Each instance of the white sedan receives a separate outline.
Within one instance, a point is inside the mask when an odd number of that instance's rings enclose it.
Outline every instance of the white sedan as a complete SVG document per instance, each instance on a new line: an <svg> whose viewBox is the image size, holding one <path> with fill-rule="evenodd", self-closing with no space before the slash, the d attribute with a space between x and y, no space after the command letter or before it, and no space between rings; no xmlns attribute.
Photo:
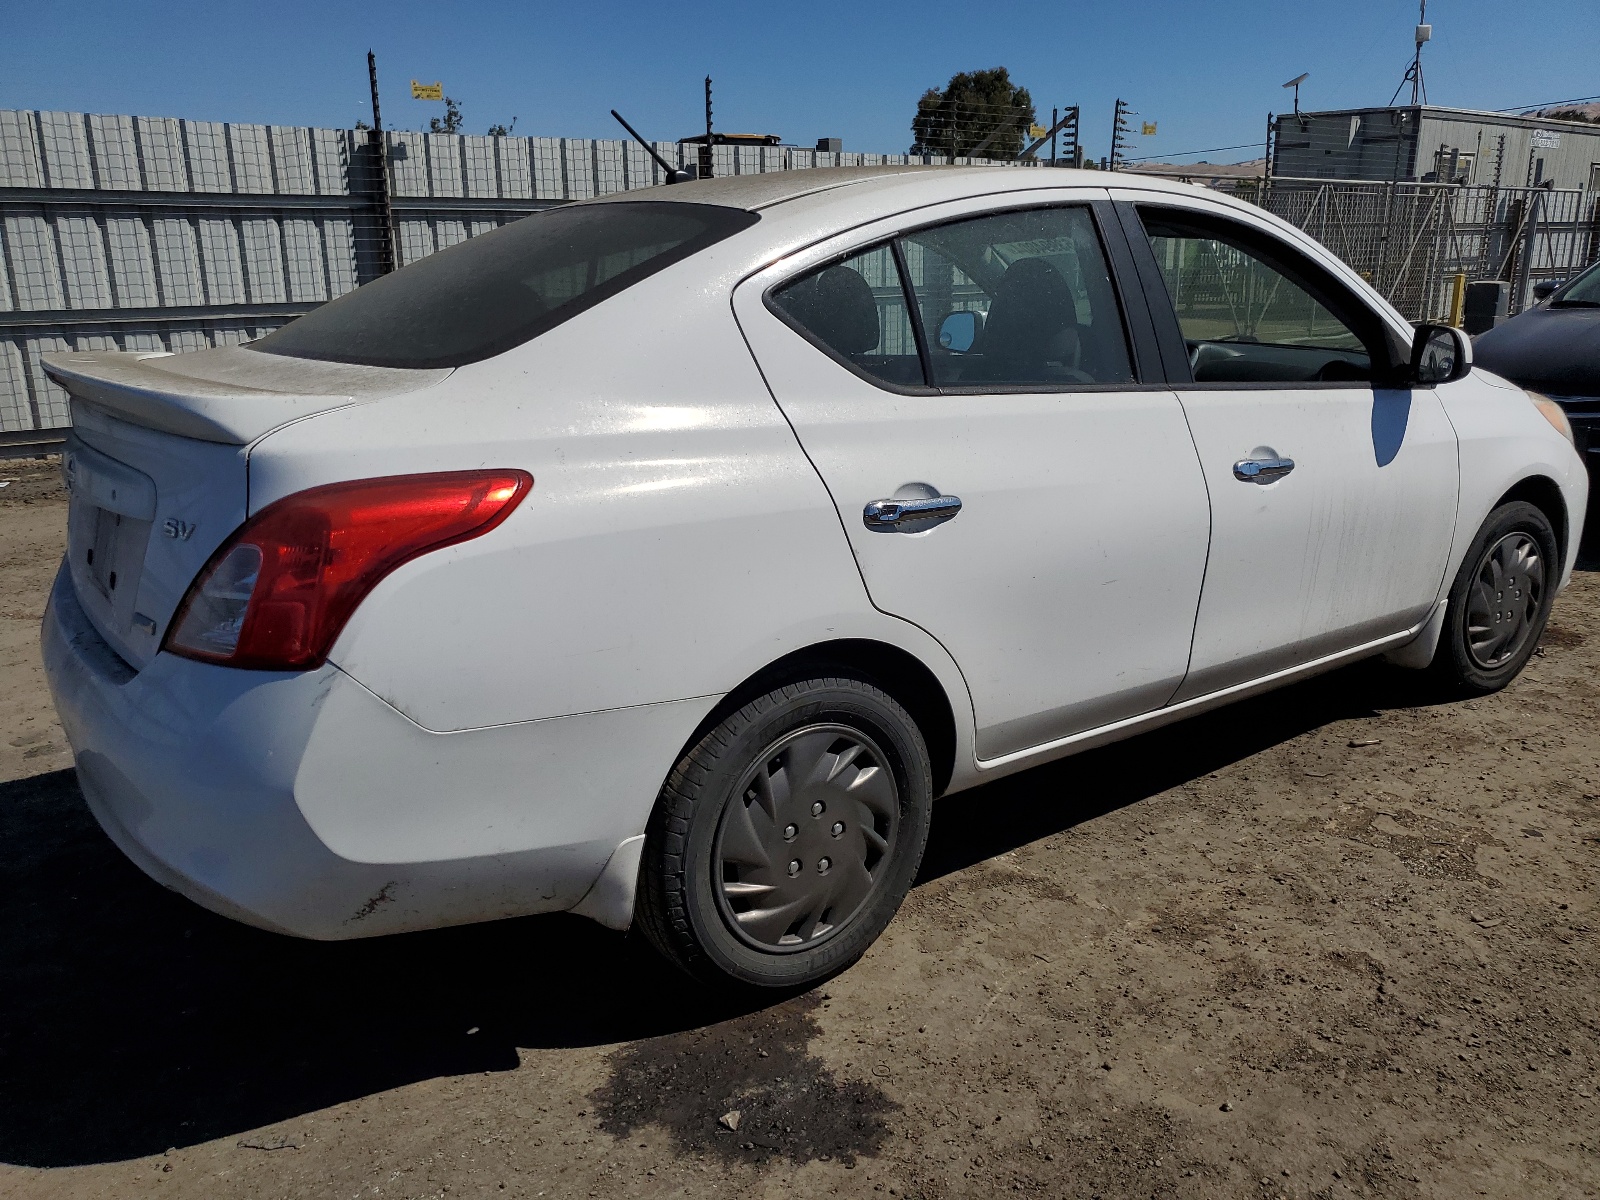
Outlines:
<svg viewBox="0 0 1600 1200"><path fill-rule="evenodd" d="M1463 694L1500 689L1525 665L1574 562L1588 482L1559 408L1472 367L1466 338L1445 327L1412 328L1356 274L1288 224L1218 194L1144 178L1053 170L910 169L770 173L620 195L537 214L405 267L249 345L190 354L63 353L46 368L72 395L70 546L43 623L44 660L88 804L112 839L149 874L215 911L280 932L331 940L564 909L643 932L671 960L707 980L781 989L815 982L853 962L889 922L917 873L935 798L1369 656L1384 654Z"/></svg>

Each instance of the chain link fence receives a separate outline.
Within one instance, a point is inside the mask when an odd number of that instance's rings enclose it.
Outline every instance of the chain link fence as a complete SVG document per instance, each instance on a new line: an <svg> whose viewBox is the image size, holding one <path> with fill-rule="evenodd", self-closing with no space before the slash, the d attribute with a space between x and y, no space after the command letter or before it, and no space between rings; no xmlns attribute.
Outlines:
<svg viewBox="0 0 1600 1200"><path fill-rule="evenodd" d="M1438 183L1336 180L1211 173L1199 167L1158 173L1207 186L1259 206L1305 231L1364 277L1406 317L1414 321L1443 321L1451 319L1457 275L1469 282L1498 281L1507 284L1507 317L1532 305L1539 285L1568 280L1600 259L1600 191Z"/></svg>

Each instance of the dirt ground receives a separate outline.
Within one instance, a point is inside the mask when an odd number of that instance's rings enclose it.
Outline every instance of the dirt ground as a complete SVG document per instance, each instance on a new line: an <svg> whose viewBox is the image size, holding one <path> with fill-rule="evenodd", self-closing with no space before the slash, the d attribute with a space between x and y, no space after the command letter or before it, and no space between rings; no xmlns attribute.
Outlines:
<svg viewBox="0 0 1600 1200"><path fill-rule="evenodd" d="M1539 657L1505 694L1468 703L1431 703L1408 674L1368 664L943 801L920 883L880 944L828 987L770 1007L730 1008L683 983L636 942L574 917L539 918L356 943L307 944L225 922L150 882L117 853L85 812L37 664L37 625L63 537L66 510L48 464L1 463L0 576L0 1195L35 1197L606 1197L799 1195L1165 1197L1572 1197L1600 1195L1600 934L1600 614L1600 574L1592 557L1559 603Z"/></svg>

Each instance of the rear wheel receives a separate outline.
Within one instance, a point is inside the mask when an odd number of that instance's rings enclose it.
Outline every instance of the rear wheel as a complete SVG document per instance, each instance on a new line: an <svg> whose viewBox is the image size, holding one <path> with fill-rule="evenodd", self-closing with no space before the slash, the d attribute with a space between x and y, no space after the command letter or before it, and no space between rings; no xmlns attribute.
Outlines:
<svg viewBox="0 0 1600 1200"><path fill-rule="evenodd" d="M1492 511L1465 558L1450 592L1445 625L1432 668L1441 681L1457 692L1482 695L1502 689L1523 669L1543 633L1560 575L1559 547L1551 523L1542 511L1526 502L1511 502Z"/></svg>
<svg viewBox="0 0 1600 1200"><path fill-rule="evenodd" d="M882 931L910 888L926 842L931 805L931 769L922 734L905 710L889 695L859 678L811 678L775 689L732 712L690 749L668 778L647 832L637 914L641 931L667 958L704 981L767 988L798 988L819 982L854 962Z"/></svg>

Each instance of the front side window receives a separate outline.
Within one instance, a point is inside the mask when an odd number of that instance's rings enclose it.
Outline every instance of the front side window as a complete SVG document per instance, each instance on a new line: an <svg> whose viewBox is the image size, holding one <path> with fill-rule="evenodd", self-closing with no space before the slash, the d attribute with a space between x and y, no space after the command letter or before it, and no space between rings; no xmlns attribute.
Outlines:
<svg viewBox="0 0 1600 1200"><path fill-rule="evenodd" d="M1263 252L1249 236L1159 210L1142 210L1144 226L1184 338L1195 382L1332 382L1371 379L1373 359L1363 338L1290 273L1292 268Z"/></svg>
<svg viewBox="0 0 1600 1200"><path fill-rule="evenodd" d="M251 345L250 349L287 356L402 368L454 367L488 358L531 339L647 277L756 222L757 214L721 206L654 201L580 205L537 213L427 257L319 307Z"/></svg>
<svg viewBox="0 0 1600 1200"><path fill-rule="evenodd" d="M1081 206L1004 212L919 230L813 272L772 292L770 304L794 327L861 375L894 386L932 386L943 390L1068 389L1078 385L1133 383L1128 345L1107 262L1089 211Z"/></svg>
<svg viewBox="0 0 1600 1200"><path fill-rule="evenodd" d="M1552 296L1551 307L1600 307L1600 264L1596 264L1557 292Z"/></svg>

